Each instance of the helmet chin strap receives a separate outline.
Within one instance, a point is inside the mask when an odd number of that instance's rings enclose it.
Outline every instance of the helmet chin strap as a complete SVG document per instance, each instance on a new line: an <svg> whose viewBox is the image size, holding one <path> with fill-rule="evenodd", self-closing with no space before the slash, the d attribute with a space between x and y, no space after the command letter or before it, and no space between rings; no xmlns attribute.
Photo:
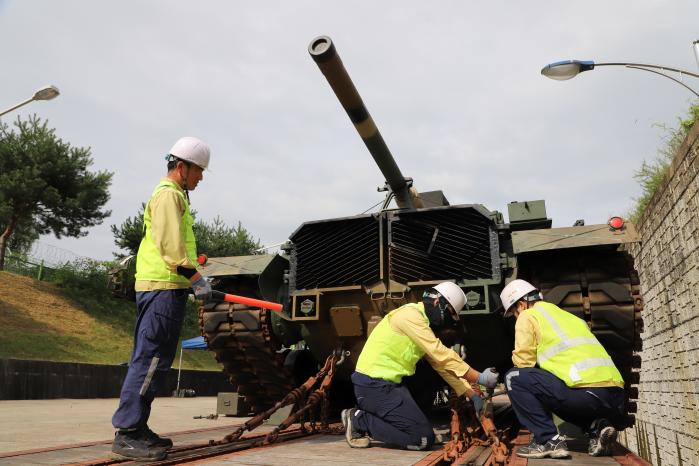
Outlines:
<svg viewBox="0 0 699 466"><path fill-rule="evenodd" d="M189 196L187 181L188 176L190 167L188 163L183 161L183 164L187 167L187 171L185 175L183 177L182 187L185 193L186 199L187 197L187 202L191 204Z"/></svg>

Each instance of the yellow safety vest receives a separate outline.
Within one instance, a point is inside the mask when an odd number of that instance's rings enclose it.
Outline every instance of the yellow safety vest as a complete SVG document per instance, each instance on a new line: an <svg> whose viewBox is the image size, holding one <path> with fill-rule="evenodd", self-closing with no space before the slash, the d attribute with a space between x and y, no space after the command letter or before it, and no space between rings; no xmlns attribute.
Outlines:
<svg viewBox="0 0 699 466"><path fill-rule="evenodd" d="M540 301L527 311L536 319L540 327L540 341L537 347L537 363L539 367L555 375L566 383L568 387L585 386L593 386L597 383L611 383L622 388L625 382L609 355L590 330L586 322L581 319L551 303Z"/></svg>
<svg viewBox="0 0 699 466"><path fill-rule="evenodd" d="M424 356L424 352L407 336L396 333L390 326L390 320L393 315L405 308L412 308L418 310L429 325L429 322L422 303L409 303L390 312L383 318L371 333L358 359L356 370L361 373L370 377L382 379L396 383L401 383L402 377L414 374L417 362Z"/></svg>
<svg viewBox="0 0 699 466"><path fill-rule="evenodd" d="M184 203L185 207L181 226L171 226L183 229L185 241L185 248L189 259L196 264L196 243L192 227L194 220L190 212L189 204L184 194L178 185L170 180L162 180L156 187L144 211L144 234L138 250L136 266L136 280L151 281L159 281L180 284L189 286L189 279L171 271L162 258L160 252L152 239L150 202L157 193L164 189L173 189L180 195Z"/></svg>

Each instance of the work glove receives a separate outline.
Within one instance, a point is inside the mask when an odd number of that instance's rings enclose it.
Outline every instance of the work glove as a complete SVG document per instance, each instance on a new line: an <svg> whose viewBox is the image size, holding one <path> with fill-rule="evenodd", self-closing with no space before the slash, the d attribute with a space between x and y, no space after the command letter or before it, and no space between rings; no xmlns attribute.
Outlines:
<svg viewBox="0 0 699 466"><path fill-rule="evenodd" d="M484 386L489 389L493 389L497 385L498 381L499 374L495 370L494 368L488 368L482 372L478 377L477 382L478 384Z"/></svg>
<svg viewBox="0 0 699 466"><path fill-rule="evenodd" d="M190 278L190 280L192 289L196 299L206 301L210 299L212 294L212 289L210 284L207 278L198 273L197 273Z"/></svg>
<svg viewBox="0 0 699 466"><path fill-rule="evenodd" d="M472 394L474 395L471 395L470 399L473 405L476 415L480 415L483 408L484 402L482 398L476 393Z"/></svg>

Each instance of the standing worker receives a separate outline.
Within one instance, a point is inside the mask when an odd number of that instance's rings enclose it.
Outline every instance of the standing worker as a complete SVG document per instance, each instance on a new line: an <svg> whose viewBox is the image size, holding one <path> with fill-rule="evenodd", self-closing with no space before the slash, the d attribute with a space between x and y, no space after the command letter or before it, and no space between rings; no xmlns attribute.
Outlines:
<svg viewBox="0 0 699 466"><path fill-rule="evenodd" d="M138 315L134 335L134 348L121 392L119 406L112 419L112 424L117 429L111 450L116 456L144 460L159 460L165 458L167 449L173 446L171 439L158 436L148 426L151 404L167 373L175 356L184 316L186 301L191 287L197 299L207 300L211 295L211 285L196 269L197 259L195 239L192 228L193 220L190 210L188 192L194 190L203 178L203 170L208 168L210 153L208 145L195 137L183 137L176 142L167 156L167 174L156 187L144 210L142 239L137 253L135 290Z"/></svg>
<svg viewBox="0 0 699 466"><path fill-rule="evenodd" d="M512 359L515 367L507 373L505 379L508 395L519 421L532 432L534 437L530 445L517 448L517 456L528 458L564 458L570 456L564 437L559 434L552 418L552 413L577 426L590 436L588 453L592 456L609 455L618 434L614 426L624 417L624 381L607 352L591 332L585 321L551 303L545 302L539 290L524 280L515 279L505 287L500 295L506 317L511 313L516 317L515 344Z"/></svg>
<svg viewBox="0 0 699 466"><path fill-rule="evenodd" d="M424 292L421 303L409 303L390 312L382 319L370 335L358 359L356 370L352 377L358 408L342 410L342 418L348 444L354 448L365 448L370 446L370 438L406 449L423 450L431 447L436 438L430 422L415 402L407 388L401 383L403 377L414 374L417 362L424 356L435 370L455 391L458 396L466 395L470 398L477 413L481 411L484 401L474 392L466 382L480 384L493 389L497 383L498 374L491 368L480 374L463 361L456 352L444 346L435 335L434 331L454 326L459 320L459 312L465 304L465 295L459 286L451 282L443 282Z"/></svg>

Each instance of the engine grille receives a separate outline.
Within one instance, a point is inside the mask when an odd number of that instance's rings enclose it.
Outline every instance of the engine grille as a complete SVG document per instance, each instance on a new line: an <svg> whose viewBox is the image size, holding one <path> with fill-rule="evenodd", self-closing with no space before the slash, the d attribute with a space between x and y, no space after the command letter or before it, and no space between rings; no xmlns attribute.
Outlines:
<svg viewBox="0 0 699 466"><path fill-rule="evenodd" d="M471 280L495 278L497 273L494 259L499 256L497 236L491 219L472 206L449 206L451 207L409 212L390 213L388 221L389 261L389 277L401 283L447 279L460 279Z"/></svg>
<svg viewBox="0 0 699 466"><path fill-rule="evenodd" d="M378 281L380 277L380 224L378 219L371 215L348 218L305 223L291 236L292 246L290 258L291 271L290 288L294 290L368 284Z"/></svg>

